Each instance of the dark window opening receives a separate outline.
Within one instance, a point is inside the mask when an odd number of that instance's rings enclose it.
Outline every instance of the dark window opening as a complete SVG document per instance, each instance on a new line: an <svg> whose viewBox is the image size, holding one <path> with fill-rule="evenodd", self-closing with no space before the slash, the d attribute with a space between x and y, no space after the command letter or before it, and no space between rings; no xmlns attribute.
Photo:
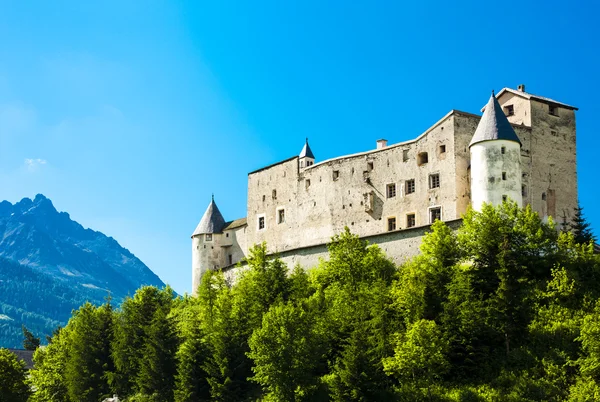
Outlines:
<svg viewBox="0 0 600 402"><path fill-rule="evenodd" d="M426 152L422 152L418 154L417 160L418 166L429 163L428 162L428 153Z"/></svg>
<svg viewBox="0 0 600 402"><path fill-rule="evenodd" d="M546 201L546 194L544 191L542 194L542 200L545 201Z"/></svg>
<svg viewBox="0 0 600 402"><path fill-rule="evenodd" d="M284 209L280 209L279 211L278 209L278 223L280 224L285 222L285 211Z"/></svg>
<svg viewBox="0 0 600 402"><path fill-rule="evenodd" d="M522 196L525 197L527 196L527 187L524 185L522 185Z"/></svg>
<svg viewBox="0 0 600 402"><path fill-rule="evenodd" d="M441 220L441 207L437 207L435 208L431 208L430 211L430 223L432 223L436 220Z"/></svg>
<svg viewBox="0 0 600 402"><path fill-rule="evenodd" d="M258 220L258 229L261 230L265 228L265 218L263 217L259 217Z"/></svg>
<svg viewBox="0 0 600 402"><path fill-rule="evenodd" d="M506 172L502 172L502 180L505 180L503 181L507 180L507 176Z"/></svg>
<svg viewBox="0 0 600 402"><path fill-rule="evenodd" d="M408 214L407 217L407 228L410 228L416 226L416 219L415 214Z"/></svg>
<svg viewBox="0 0 600 402"><path fill-rule="evenodd" d="M506 150L506 147L501 147L501 154L505 154Z"/></svg>
<svg viewBox="0 0 600 402"><path fill-rule="evenodd" d="M388 231L391 231L396 230L396 218L394 217L392 218L388 218Z"/></svg>
<svg viewBox="0 0 600 402"><path fill-rule="evenodd" d="M445 153L446 151L446 145L440 145L439 149L440 151L440 153Z"/></svg>
<svg viewBox="0 0 600 402"><path fill-rule="evenodd" d="M409 160L409 150L403 150L403 162L405 162Z"/></svg>
<svg viewBox="0 0 600 402"><path fill-rule="evenodd" d="M508 105L504 107L505 114L506 116L510 116L514 115L514 106L512 105Z"/></svg>
<svg viewBox="0 0 600 402"><path fill-rule="evenodd" d="M504 203L505 202L507 201L507 195L502 195L502 199Z"/></svg>
<svg viewBox="0 0 600 402"><path fill-rule="evenodd" d="M374 169L374 165L373 162L368 162L367 165L367 169L368 171L372 171Z"/></svg>
<svg viewBox="0 0 600 402"><path fill-rule="evenodd" d="M415 181L414 179L410 179L405 182L405 190L406 194L410 194L415 192Z"/></svg>
<svg viewBox="0 0 600 402"><path fill-rule="evenodd" d="M232 254L230 254L228 255L229 265L232 265L233 263L233 258Z"/></svg>
<svg viewBox="0 0 600 402"><path fill-rule="evenodd" d="M338 179L340 174L339 175L339 170L335 170L334 172L333 170L333 180L337 180Z"/></svg>
<svg viewBox="0 0 600 402"><path fill-rule="evenodd" d="M549 114L554 116L558 116L558 107L555 105L549 105Z"/></svg>
<svg viewBox="0 0 600 402"><path fill-rule="evenodd" d="M311 184L311 183L310 179L308 179L305 181L305 186L307 190L310 186Z"/></svg>
<svg viewBox="0 0 600 402"><path fill-rule="evenodd" d="M274 188L272 191L272 199L277 199L277 192Z"/></svg>
<svg viewBox="0 0 600 402"><path fill-rule="evenodd" d="M396 196L396 184L394 183L387 185L387 198L392 198Z"/></svg>

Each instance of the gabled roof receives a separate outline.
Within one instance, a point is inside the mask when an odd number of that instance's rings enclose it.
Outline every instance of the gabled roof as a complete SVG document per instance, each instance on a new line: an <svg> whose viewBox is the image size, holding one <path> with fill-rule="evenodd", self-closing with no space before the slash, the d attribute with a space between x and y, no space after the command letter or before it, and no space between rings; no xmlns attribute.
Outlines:
<svg viewBox="0 0 600 402"><path fill-rule="evenodd" d="M308 139L306 139L306 142L300 154L299 155L300 158L306 157L314 159L315 158L310 147L308 143Z"/></svg>
<svg viewBox="0 0 600 402"><path fill-rule="evenodd" d="M223 231L226 230L230 230L247 225L247 218L245 217L233 221L227 222L226 223L224 229L223 227Z"/></svg>
<svg viewBox="0 0 600 402"><path fill-rule="evenodd" d="M9 348L8 350L16 355L21 361L25 362L25 365L27 369L32 369L34 366L33 361L33 357L34 351L28 350L17 349L13 349Z"/></svg>
<svg viewBox="0 0 600 402"><path fill-rule="evenodd" d="M490 98L475 132L469 145L469 147L480 142L492 140L506 140L521 143L519 139L504 113L496 98L493 93Z"/></svg>
<svg viewBox="0 0 600 402"><path fill-rule="evenodd" d="M225 221L216 204L215 205L214 198L211 201L200 222L196 228L192 236L203 234L221 233L225 225Z"/></svg>
<svg viewBox="0 0 600 402"><path fill-rule="evenodd" d="M578 108L546 97L539 96L522 91L516 90L509 88L503 88L497 95L498 99L503 94L506 92L509 92L515 95L522 97L526 99L532 99L540 101L545 103L554 104L570 109L574 110L578 110Z"/></svg>

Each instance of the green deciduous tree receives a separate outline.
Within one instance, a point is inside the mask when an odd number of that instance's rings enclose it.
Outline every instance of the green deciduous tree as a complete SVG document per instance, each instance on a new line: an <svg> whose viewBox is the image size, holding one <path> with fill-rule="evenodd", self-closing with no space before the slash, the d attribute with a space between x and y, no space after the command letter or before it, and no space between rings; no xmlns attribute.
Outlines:
<svg viewBox="0 0 600 402"><path fill-rule="evenodd" d="M13 353L6 349L0 348L0 400L4 402L23 402L27 401L30 393L26 380L27 371L24 363Z"/></svg>

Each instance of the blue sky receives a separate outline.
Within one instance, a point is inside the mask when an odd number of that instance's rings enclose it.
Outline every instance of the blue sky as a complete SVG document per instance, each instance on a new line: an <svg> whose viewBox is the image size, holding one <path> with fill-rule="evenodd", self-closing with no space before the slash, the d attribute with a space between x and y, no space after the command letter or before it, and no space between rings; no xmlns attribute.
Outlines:
<svg viewBox="0 0 600 402"><path fill-rule="evenodd" d="M227 220L245 216L247 172L297 154L308 136L317 160L372 149L376 139L384 137L393 143L414 138L452 109L478 113L492 91L525 83L528 91L577 106L579 197L596 232L600 236L600 212L597 207L597 147L600 35L597 20L599 6L590 1L554 2L350 2L344 1L260 2L100 1L0 1L0 198L14 202L41 192L80 223L114 237L179 292L191 291L191 234L214 193L218 205Z"/></svg>

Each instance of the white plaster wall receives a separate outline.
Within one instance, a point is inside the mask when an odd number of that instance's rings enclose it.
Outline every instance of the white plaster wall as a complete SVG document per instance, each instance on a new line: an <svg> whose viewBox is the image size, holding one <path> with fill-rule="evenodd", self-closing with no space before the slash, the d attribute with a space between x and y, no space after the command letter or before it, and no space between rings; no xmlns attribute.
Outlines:
<svg viewBox="0 0 600 402"><path fill-rule="evenodd" d="M206 234L201 234L192 237L192 294L196 295L198 286L200 285L202 275L208 270L224 266L223 254L219 243L221 234L213 234L212 241L206 241Z"/></svg>
<svg viewBox="0 0 600 402"><path fill-rule="evenodd" d="M480 211L483 203L489 203L493 205L498 205L502 203L504 195L522 206L521 183L521 172L520 161L521 155L520 146L517 142L502 140L486 141L475 144L470 147L471 159L471 197L473 209ZM506 172L506 181L501 175ZM502 147L505 147L505 154L501 152Z"/></svg>

